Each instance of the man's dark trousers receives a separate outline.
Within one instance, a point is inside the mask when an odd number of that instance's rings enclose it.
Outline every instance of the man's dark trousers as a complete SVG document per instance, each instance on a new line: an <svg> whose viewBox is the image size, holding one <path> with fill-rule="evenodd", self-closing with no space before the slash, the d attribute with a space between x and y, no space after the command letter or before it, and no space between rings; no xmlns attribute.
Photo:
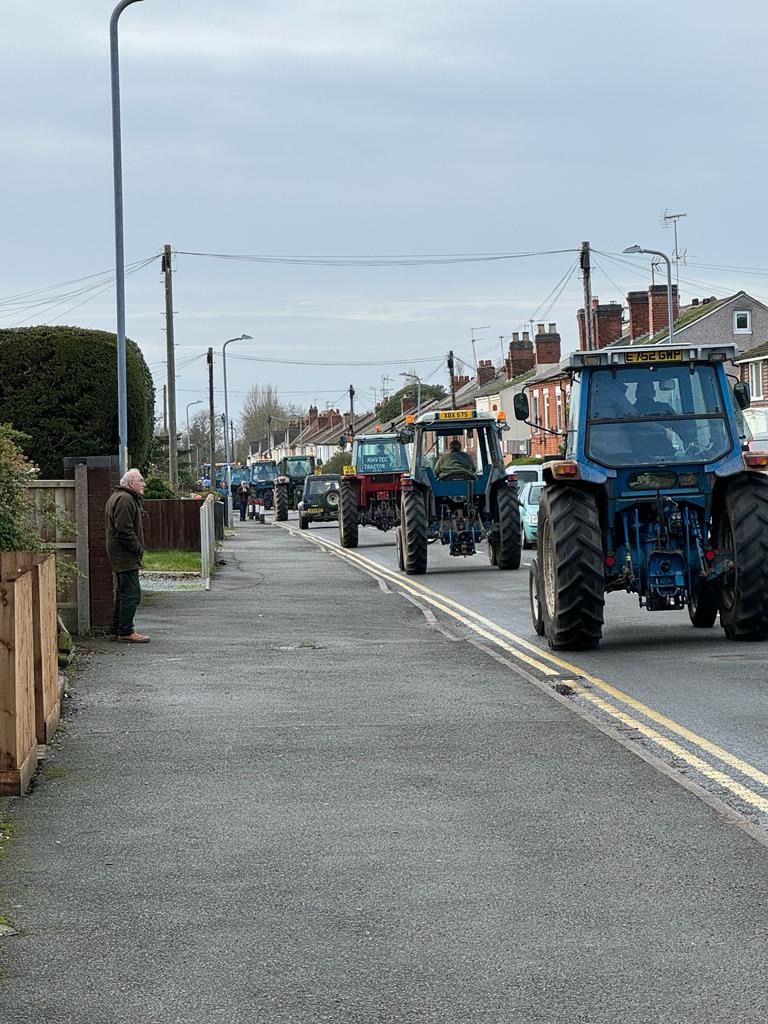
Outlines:
<svg viewBox="0 0 768 1024"><path fill-rule="evenodd" d="M139 569L120 571L115 574L117 582L115 594L112 628L112 635L123 636L130 636L134 631L134 617L141 599L141 592L139 578Z"/></svg>

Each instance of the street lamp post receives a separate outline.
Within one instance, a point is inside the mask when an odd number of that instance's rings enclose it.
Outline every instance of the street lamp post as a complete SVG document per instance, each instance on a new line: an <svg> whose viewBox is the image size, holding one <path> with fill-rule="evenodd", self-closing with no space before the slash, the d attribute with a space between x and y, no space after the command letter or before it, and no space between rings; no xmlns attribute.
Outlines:
<svg viewBox="0 0 768 1024"><path fill-rule="evenodd" d="M125 319L125 284L122 165L119 69L118 22L124 8L142 0L121 0L114 9L110 21L110 53L114 194L116 299L117 339L117 368L119 463L121 476L128 470L127 385Z"/></svg>
<svg viewBox="0 0 768 1024"><path fill-rule="evenodd" d="M418 418L420 414L421 398L421 378L416 374L408 372L401 372L400 375L417 381L417 404L416 417Z"/></svg>
<svg viewBox="0 0 768 1024"><path fill-rule="evenodd" d="M190 433L189 412L189 408L198 404L202 404L202 400L197 400L186 404L186 417L187 439L187 446L189 458L189 467L191 471L191 452Z"/></svg>
<svg viewBox="0 0 768 1024"><path fill-rule="evenodd" d="M659 256L666 261L667 267L667 286L668 324L669 344L672 345L674 336L672 282L672 267L670 257L663 252L642 247L637 244L623 249L623 254L647 254Z"/></svg>
<svg viewBox="0 0 768 1024"><path fill-rule="evenodd" d="M228 432L229 434L229 421L226 358L226 349L229 344L243 340L253 340L252 337L246 334L227 340L222 346L223 366L224 400L225 405L224 436L225 466L225 477L227 485L227 493L231 498L231 470Z"/></svg>

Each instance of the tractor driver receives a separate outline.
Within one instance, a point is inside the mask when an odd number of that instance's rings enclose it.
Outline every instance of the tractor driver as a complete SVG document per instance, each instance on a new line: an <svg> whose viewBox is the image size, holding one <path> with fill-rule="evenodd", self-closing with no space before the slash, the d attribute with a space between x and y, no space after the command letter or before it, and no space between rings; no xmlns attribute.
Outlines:
<svg viewBox="0 0 768 1024"><path fill-rule="evenodd" d="M635 381L635 397L633 403L636 415L643 416L662 416L666 418L673 418L677 415L672 405L656 400L655 387L653 380L648 376L644 376Z"/></svg>
<svg viewBox="0 0 768 1024"><path fill-rule="evenodd" d="M434 466L434 472L437 479L470 479L476 477L477 471L474 459L467 453L462 450L460 439L454 437L450 442L449 449L438 458Z"/></svg>

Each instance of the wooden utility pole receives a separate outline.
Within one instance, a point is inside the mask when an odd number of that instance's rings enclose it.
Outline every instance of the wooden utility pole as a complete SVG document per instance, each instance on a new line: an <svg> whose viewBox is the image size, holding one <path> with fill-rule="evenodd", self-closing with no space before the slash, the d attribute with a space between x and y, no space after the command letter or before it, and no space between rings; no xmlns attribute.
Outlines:
<svg viewBox="0 0 768 1024"><path fill-rule="evenodd" d="M454 357L453 350L451 350L448 355L447 364L449 376L451 396L452 408L456 409L455 381L454 370Z"/></svg>
<svg viewBox="0 0 768 1024"><path fill-rule="evenodd" d="M585 337L586 349L590 351L594 350L594 317L592 308L590 242L584 240L581 247L580 264L582 273L584 290L585 330Z"/></svg>
<svg viewBox="0 0 768 1024"><path fill-rule="evenodd" d="M354 436L355 418L354 407L355 387L351 384L349 386L350 419L350 428L353 436Z"/></svg>
<svg viewBox="0 0 768 1024"><path fill-rule="evenodd" d="M215 422L214 399L213 356L213 348L209 347L207 354L207 358L209 382L209 414L210 436L210 471L211 489L216 490L215 457Z"/></svg>
<svg viewBox="0 0 768 1024"><path fill-rule="evenodd" d="M167 363L167 389L169 466L169 477L171 489L176 490L178 486L178 464L177 441L175 355L173 298L172 283L172 252L170 244L165 244L162 260L162 265L165 281L165 300Z"/></svg>

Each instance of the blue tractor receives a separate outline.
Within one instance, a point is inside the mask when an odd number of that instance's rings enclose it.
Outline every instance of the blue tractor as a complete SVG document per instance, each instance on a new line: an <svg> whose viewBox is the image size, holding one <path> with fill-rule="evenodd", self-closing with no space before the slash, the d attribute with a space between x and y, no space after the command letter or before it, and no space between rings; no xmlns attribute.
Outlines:
<svg viewBox="0 0 768 1024"><path fill-rule="evenodd" d="M537 554L531 567L530 588L533 625L554 649L595 649L601 640L606 592L623 591L638 595L640 605L653 612L686 608L695 628L713 627L718 616L727 637L733 640L768 640L768 453L748 450L748 432L742 412L750 403L748 384L738 382L730 387L725 365L735 357L734 345L706 346L677 344L609 348L572 354L568 370L571 380L569 418L564 458L545 464L545 486L539 505ZM525 393L515 396L515 417L529 421L528 397Z"/></svg>
<svg viewBox="0 0 768 1024"><path fill-rule="evenodd" d="M448 547L451 556L475 555L478 543L487 542L489 563L503 570L519 568L521 559L521 523L515 478L507 476L500 439L501 431L507 427L505 420L488 413L471 410L449 410L425 413L413 423L414 437L410 474L402 479L401 515L396 540L399 568L412 575L426 573L428 545L437 542Z"/></svg>

